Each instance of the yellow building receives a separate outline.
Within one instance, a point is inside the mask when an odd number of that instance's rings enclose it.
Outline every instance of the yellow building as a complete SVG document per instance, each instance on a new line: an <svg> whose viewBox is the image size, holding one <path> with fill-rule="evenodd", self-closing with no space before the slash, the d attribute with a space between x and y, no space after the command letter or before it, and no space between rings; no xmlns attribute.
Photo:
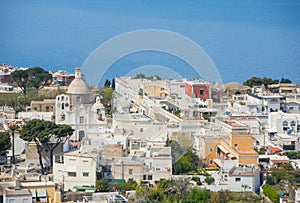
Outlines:
<svg viewBox="0 0 300 203"><path fill-rule="evenodd" d="M55 196L54 198L55 194L56 191L54 182L50 181L41 181L37 182L20 182L21 189L22 188L28 189L31 191L33 200L36 202L46 202L51 203L49 202L54 202Z"/></svg>
<svg viewBox="0 0 300 203"><path fill-rule="evenodd" d="M240 164L258 164L258 156L257 152L253 150L253 146L252 135L244 131L240 131L240 133L233 128L240 128L245 125L235 121L231 120L230 122L225 122L232 127L232 132L228 138L221 138L216 136L214 137L203 137L201 141L202 145L200 147L200 152L205 164L209 167L218 167L216 166L222 167L222 160L236 160Z"/></svg>

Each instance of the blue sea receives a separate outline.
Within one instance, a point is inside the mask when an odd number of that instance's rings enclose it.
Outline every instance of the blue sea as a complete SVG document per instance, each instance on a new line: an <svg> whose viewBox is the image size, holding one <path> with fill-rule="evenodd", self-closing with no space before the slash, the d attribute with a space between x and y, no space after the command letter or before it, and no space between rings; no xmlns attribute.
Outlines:
<svg viewBox="0 0 300 203"><path fill-rule="evenodd" d="M253 76L264 77L270 77L274 79L288 78L296 83L300 84L300 1L294 0L231 0L223 1L209 0L205 1L197 0L175 1L145 0L134 0L130 1L120 0L107 1L95 0L64 0L40 1L28 0L24 1L8 0L1 0L0 24L1 28L0 37L0 63L24 67L40 66L48 70L65 69L73 73L74 68L82 65L89 55L99 46L114 37L127 32L144 29L159 29L166 30L180 34L197 43L209 56L217 68L224 84L231 81L242 82ZM150 51L143 51L124 56L109 67L103 78L112 78L119 75L135 74L145 69L148 74L157 74L162 77L199 77L194 69L185 61L174 56L163 53ZM86 73L87 82L92 72ZM178 44L178 50L182 46ZM95 73L99 70L95 67Z"/></svg>

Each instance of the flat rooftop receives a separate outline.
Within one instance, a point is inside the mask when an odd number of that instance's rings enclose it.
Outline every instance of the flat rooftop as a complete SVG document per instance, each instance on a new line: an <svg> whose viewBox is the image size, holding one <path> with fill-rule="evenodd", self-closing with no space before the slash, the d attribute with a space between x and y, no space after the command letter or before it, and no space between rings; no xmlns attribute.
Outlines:
<svg viewBox="0 0 300 203"><path fill-rule="evenodd" d="M229 171L229 175L234 176L255 176L258 171L259 173L259 168L257 168L254 166L238 166L233 168Z"/></svg>

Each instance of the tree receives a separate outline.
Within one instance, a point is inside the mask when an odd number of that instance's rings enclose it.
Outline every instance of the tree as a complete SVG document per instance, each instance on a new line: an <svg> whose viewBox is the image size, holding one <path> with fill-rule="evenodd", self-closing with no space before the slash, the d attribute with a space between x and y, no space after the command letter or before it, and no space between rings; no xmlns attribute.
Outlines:
<svg viewBox="0 0 300 203"><path fill-rule="evenodd" d="M293 82L289 79L285 78L281 78L280 83L291 83Z"/></svg>
<svg viewBox="0 0 300 203"><path fill-rule="evenodd" d="M50 154L50 158L51 168L53 165L53 153L55 149L56 149L59 144L63 142L63 138L64 138L73 134L74 130L69 125L59 124L60 125L56 125L54 129L53 127L51 134L50 133L51 139L50 137L51 142L46 143L45 145L48 150L49 150Z"/></svg>
<svg viewBox="0 0 300 203"><path fill-rule="evenodd" d="M104 84L105 89L106 88L109 88L111 85L111 83L107 78Z"/></svg>
<svg viewBox="0 0 300 203"><path fill-rule="evenodd" d="M108 182L106 179L100 179L102 180L97 180L96 185L97 192L98 191L103 192L107 192L109 191Z"/></svg>
<svg viewBox="0 0 300 203"><path fill-rule="evenodd" d="M11 146L11 141L9 133L5 132L0 132L0 156L6 156L7 152L7 150L9 150Z"/></svg>
<svg viewBox="0 0 300 203"><path fill-rule="evenodd" d="M186 173L192 171L198 171L198 169L200 165L200 161L198 156L189 149L184 148L176 141L172 140L167 143L167 146L171 147L172 162L173 174L179 174Z"/></svg>
<svg viewBox="0 0 300 203"><path fill-rule="evenodd" d="M28 68L28 73L30 84L29 82L30 87L32 87L36 89L40 89L47 85L51 84L52 80L52 75L48 72L43 69L44 68L38 67Z"/></svg>
<svg viewBox="0 0 300 203"><path fill-rule="evenodd" d="M189 202L194 203L195 202L199 203L210 202L212 195L210 191L205 189L202 189L195 187L193 188L192 188L188 195L185 196L187 197L184 197L182 202L186 202L187 203Z"/></svg>
<svg viewBox="0 0 300 203"><path fill-rule="evenodd" d="M135 79L142 79L146 78L145 74L141 73L137 74L134 78Z"/></svg>
<svg viewBox="0 0 300 203"><path fill-rule="evenodd" d="M270 185L266 185L263 189L263 192L269 197L272 202L279 203L279 200L280 196L278 192L271 186Z"/></svg>
<svg viewBox="0 0 300 203"><path fill-rule="evenodd" d="M250 87L257 86L261 86L263 84L266 86L264 87L269 87L267 86L273 84L277 84L280 82L277 80L272 80L274 79L263 77L265 78L253 77L250 79L246 80L243 84Z"/></svg>
<svg viewBox="0 0 300 203"><path fill-rule="evenodd" d="M56 125L54 122L41 120L37 119L33 119L33 120L28 121L24 127L20 130L20 137L26 141L33 141L36 143L37 151L39 155L39 160L42 171L43 172L44 172L44 168L42 160L42 154L43 150L47 148L50 152L51 167L53 163L53 152L56 147L61 143L63 139L62 138L67 136L73 133L74 130L69 126L65 125ZM52 145L54 146L49 146Z"/></svg>
<svg viewBox="0 0 300 203"><path fill-rule="evenodd" d="M207 176L204 181L208 184L210 185L211 184L216 180L212 177L211 176Z"/></svg>
<svg viewBox="0 0 300 203"><path fill-rule="evenodd" d="M26 96L28 89L33 88L37 90L42 88L47 85L51 84L52 79L52 75L50 73L39 67L34 67L32 68L31 68L23 70L17 70L11 73L12 81L16 83L18 87L20 87L25 96Z"/></svg>
<svg viewBox="0 0 300 203"><path fill-rule="evenodd" d="M137 187L137 182L133 180L129 180L129 181L122 183L120 183L119 188L121 193L125 193L127 191L131 190L135 190Z"/></svg>
<svg viewBox="0 0 300 203"><path fill-rule="evenodd" d="M115 79L112 79L112 85L111 86L114 91L115 89Z"/></svg>
<svg viewBox="0 0 300 203"><path fill-rule="evenodd" d="M198 185L202 185L201 181L199 177L195 176L196 177L192 177L191 180L195 181L197 184Z"/></svg>
<svg viewBox="0 0 300 203"><path fill-rule="evenodd" d="M19 88L20 88L24 95L26 95L28 87L28 82L29 78L28 75L28 71L26 70L17 70L11 73L12 81L16 83Z"/></svg>

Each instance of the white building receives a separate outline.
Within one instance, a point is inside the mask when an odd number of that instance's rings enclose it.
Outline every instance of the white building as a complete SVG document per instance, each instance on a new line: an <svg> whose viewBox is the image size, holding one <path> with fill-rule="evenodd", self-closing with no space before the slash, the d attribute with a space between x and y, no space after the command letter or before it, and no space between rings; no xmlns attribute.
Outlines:
<svg viewBox="0 0 300 203"><path fill-rule="evenodd" d="M289 113L291 114L280 112L273 112L269 114L269 118L268 121L269 129L271 129L277 132L278 133L282 133L287 132L291 134L292 133L300 133L300 114L295 114Z"/></svg>
<svg viewBox="0 0 300 203"><path fill-rule="evenodd" d="M78 187L87 186L96 186L96 176L97 170L98 172L100 168L99 159L99 154L97 151L93 151L84 149L82 150L77 150L55 155L54 158L53 168L54 182L63 186L65 191L72 190L74 191L76 186Z"/></svg>
<svg viewBox="0 0 300 203"><path fill-rule="evenodd" d="M100 101L100 97L96 97L96 102L94 102L94 99L91 95L88 87L83 79L82 74L80 68L75 68L75 79L71 83L66 94L58 95L56 98L56 114L55 122L58 124L66 124L71 126L75 130L72 139L75 140L82 140L83 137L96 135L100 131L106 128L105 110L104 107Z"/></svg>
<svg viewBox="0 0 300 203"><path fill-rule="evenodd" d="M29 189L11 188L13 189L7 188L3 191L3 203L32 203L32 195Z"/></svg>
<svg viewBox="0 0 300 203"><path fill-rule="evenodd" d="M235 166L227 172L223 173L217 173L213 176L215 179L215 183L210 185L207 185L206 188L212 191L229 190L235 192L259 192L260 182L260 169L254 166L247 165L243 166Z"/></svg>

